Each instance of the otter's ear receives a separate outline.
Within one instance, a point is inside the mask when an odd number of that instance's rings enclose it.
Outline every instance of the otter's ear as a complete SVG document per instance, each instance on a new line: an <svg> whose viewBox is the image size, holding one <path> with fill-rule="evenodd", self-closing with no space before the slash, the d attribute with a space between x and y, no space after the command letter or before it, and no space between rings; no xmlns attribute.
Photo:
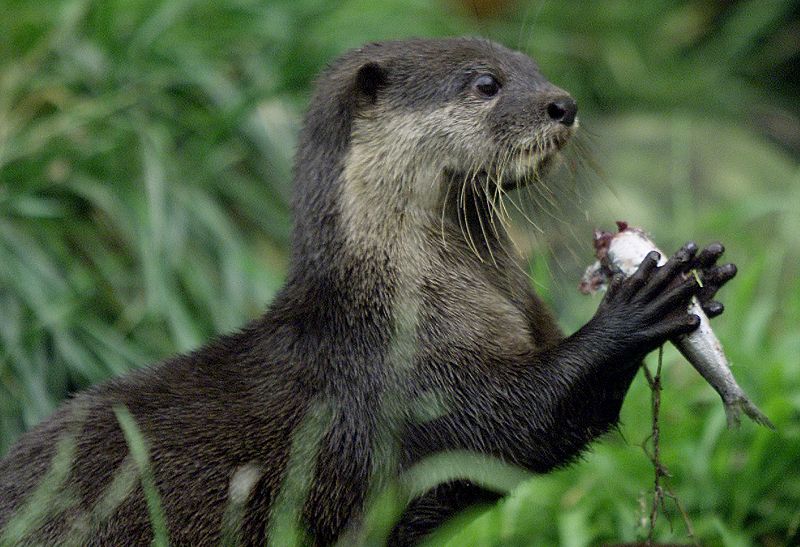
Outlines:
<svg viewBox="0 0 800 547"><path fill-rule="evenodd" d="M375 62L368 62L359 68L356 77L356 88L359 94L371 103L375 103L379 90L387 83L387 75L385 69Z"/></svg>

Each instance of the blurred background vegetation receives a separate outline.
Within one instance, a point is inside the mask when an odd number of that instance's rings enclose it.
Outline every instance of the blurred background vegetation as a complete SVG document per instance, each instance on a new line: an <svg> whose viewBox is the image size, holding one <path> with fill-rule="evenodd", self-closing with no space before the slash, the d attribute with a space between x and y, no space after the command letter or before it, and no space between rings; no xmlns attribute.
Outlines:
<svg viewBox="0 0 800 547"><path fill-rule="evenodd" d="M742 385L779 427L774 433L745 422L739 431L727 431L718 395L673 351L666 352L662 421L662 458L673 474L670 484L686 506L699 540L708 545L800 544L800 32L800 3L774 0L665 0L570 2L295 0L0 0L0 453L74 391L202 343L214 334L231 330L263 311L283 279L291 218L289 206L292 155L302 113L315 75L334 56L366 41L412 36L482 35L533 55L549 79L570 91L580 104L582 143L551 181L560 191L558 207L536 219L543 231L531 247L535 284L556 310L566 330L572 331L589 318L598 300L578 295L575 287L582 268L590 261L591 229L621 218L648 227L666 250L689 240L722 240L741 273L720 295L729 311L714 322ZM497 506L465 518L436 539L458 545L587 545L644 538L653 470L640 445L649 433L649 388L638 377L623 409L623 426L572 468L524 482ZM665 541L687 541L682 521L668 501L673 527L662 517L657 536Z"/></svg>

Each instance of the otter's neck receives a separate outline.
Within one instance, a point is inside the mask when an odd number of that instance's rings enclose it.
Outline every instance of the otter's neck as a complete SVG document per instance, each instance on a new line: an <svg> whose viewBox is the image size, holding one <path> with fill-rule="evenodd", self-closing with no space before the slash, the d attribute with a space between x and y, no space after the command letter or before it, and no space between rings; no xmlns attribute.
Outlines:
<svg viewBox="0 0 800 547"><path fill-rule="evenodd" d="M352 251L365 257L377 255L410 268L425 258L417 255L424 252L424 235L435 220L437 204L441 201L441 181L435 167L424 162L410 160L411 154L399 154L390 158L382 151L373 146L356 142L349 150L345 159L341 180L339 203L343 234Z"/></svg>
<svg viewBox="0 0 800 547"><path fill-rule="evenodd" d="M419 150L411 149L403 135L410 131L410 123L391 123L391 133L397 140L390 146L369 139L375 133L355 131L345 146L324 146L319 142L305 143L302 161L298 161L296 185L302 190L296 202L295 250L292 270L305 277L307 273L335 284L342 293L352 293L354 298L375 292L396 294L416 292L425 271L432 268L443 247L459 255L458 261L465 263L473 259L493 263L489 247L502 245L503 233L491 219L492 208L487 205L485 193L464 188L463 177L444 170L438 158L421 157ZM299 283L316 281L307 278Z"/></svg>

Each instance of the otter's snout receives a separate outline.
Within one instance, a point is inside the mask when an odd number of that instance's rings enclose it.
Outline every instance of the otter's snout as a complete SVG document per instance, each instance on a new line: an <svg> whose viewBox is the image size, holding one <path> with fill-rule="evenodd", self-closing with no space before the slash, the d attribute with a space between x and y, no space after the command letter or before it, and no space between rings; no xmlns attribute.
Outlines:
<svg viewBox="0 0 800 547"><path fill-rule="evenodd" d="M571 96L563 96L554 100L547 105L546 111L548 116L554 121L562 124L566 126L572 126L575 121L578 107L576 102Z"/></svg>

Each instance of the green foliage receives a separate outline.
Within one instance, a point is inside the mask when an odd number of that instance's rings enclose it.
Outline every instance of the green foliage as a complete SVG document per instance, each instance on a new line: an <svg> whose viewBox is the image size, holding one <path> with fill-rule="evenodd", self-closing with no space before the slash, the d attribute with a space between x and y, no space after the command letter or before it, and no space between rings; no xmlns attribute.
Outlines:
<svg viewBox="0 0 800 547"><path fill-rule="evenodd" d="M0 321L0 455L24 431L49 414L70 392L201 343L215 333L232 330L263 310L283 279L288 241L291 155L313 75L337 53L366 41L413 35L481 34L532 53L548 76L581 102L581 152L567 157L579 166L555 174L551 182L571 189L550 216L535 219L547 234L535 249L535 278L569 331L588 319L597 303L573 290L582 266L588 261L590 228L622 218L647 227L666 250L688 239L724 241L741 274L720 296L729 311L714 323L743 387L779 427L776 434L745 423L740 431L726 431L720 399L675 352L667 352L662 424L663 459L704 545L782 544L800 540L800 358L800 170L798 166L798 83L789 76L798 66L796 4L776 1L674 2L668 0L522 3L506 18L477 22L452 3L297 0L200 2L185 0L4 0L0 24ZM624 406L622 431L597 444L582 463L556 473L523 481L502 503L479 515L469 514L442 530L434 542L456 545L586 545L643 538L642 501L652 482L652 469L638 446L649 431L649 390L638 378ZM674 531L662 518L658 531L661 540L685 540L679 517L673 511ZM581 167L592 160L600 172Z"/></svg>
<svg viewBox="0 0 800 547"><path fill-rule="evenodd" d="M153 531L153 547L169 547L168 532L165 517L151 467L148 445L135 420L125 406L119 405L113 409L115 415L124 435L129 452L138 472L144 493L150 521Z"/></svg>

